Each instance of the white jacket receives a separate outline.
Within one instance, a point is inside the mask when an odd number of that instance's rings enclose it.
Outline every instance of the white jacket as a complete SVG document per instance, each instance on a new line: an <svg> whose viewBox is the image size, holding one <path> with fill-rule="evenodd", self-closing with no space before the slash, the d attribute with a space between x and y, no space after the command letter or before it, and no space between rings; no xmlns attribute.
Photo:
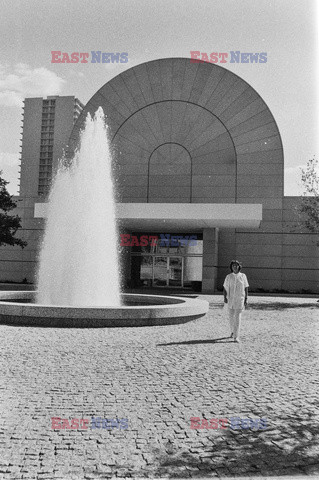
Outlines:
<svg viewBox="0 0 319 480"><path fill-rule="evenodd" d="M227 293L228 308L237 309L244 309L245 292L245 288L249 286L246 275L240 272L236 274L234 273L229 273L226 277L223 285Z"/></svg>

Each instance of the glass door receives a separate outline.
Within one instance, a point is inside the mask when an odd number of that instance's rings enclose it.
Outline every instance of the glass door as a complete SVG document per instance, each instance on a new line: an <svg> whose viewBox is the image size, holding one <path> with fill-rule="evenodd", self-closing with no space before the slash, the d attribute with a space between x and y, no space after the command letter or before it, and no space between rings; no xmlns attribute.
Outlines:
<svg viewBox="0 0 319 480"><path fill-rule="evenodd" d="M153 256L153 286L161 287L170 286L178 287L182 287L183 283L183 258L181 257L157 256Z"/></svg>
<svg viewBox="0 0 319 480"><path fill-rule="evenodd" d="M180 249L171 247L160 247L158 250L134 252L131 258L131 283L134 288L143 287L152 288L150 287L183 288L192 289L195 291L201 291L203 263L202 253L203 249L202 240L198 240L198 245L183 247L182 252Z"/></svg>
<svg viewBox="0 0 319 480"><path fill-rule="evenodd" d="M133 259L135 258L140 259L140 263L139 284L140 284L147 287L151 287L152 286L153 276L153 260L152 256L148 256L144 255L145 256L137 257L132 257Z"/></svg>
<svg viewBox="0 0 319 480"><path fill-rule="evenodd" d="M167 279L168 277L168 260L167 256L154 256L153 259L153 287L155 286L159 287L168 285Z"/></svg>
<svg viewBox="0 0 319 480"><path fill-rule="evenodd" d="M183 258L181 257L168 257L168 286L181 287L183 286Z"/></svg>

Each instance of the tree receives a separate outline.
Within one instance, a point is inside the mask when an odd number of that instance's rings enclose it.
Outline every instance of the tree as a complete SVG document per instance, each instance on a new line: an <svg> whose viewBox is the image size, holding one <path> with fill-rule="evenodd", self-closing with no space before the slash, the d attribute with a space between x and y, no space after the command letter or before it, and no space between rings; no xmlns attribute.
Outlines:
<svg viewBox="0 0 319 480"><path fill-rule="evenodd" d="M303 194L302 201L299 207L299 211L301 215L305 216L305 224L308 229L312 232L319 232L319 164L317 159L313 158L307 162L306 168L301 169L301 180L304 190Z"/></svg>
<svg viewBox="0 0 319 480"><path fill-rule="evenodd" d="M18 245L24 248L27 244L27 242L15 237L17 230L21 228L21 218L16 215L14 216L7 214L12 210L18 205L12 200L12 197L7 190L6 186L9 182L6 181L1 177L2 171L0 171L0 245Z"/></svg>

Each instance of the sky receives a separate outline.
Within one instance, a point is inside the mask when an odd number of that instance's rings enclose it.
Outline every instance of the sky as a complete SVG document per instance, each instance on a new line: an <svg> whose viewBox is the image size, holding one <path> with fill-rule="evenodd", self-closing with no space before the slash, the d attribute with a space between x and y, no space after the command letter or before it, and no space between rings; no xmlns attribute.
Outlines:
<svg viewBox="0 0 319 480"><path fill-rule="evenodd" d="M285 195L299 195L303 192L300 183L300 170L312 156L318 157L318 96L316 90L318 79L318 39L316 31L318 24L318 11L315 0L87 0L1 0L0 35L0 169L4 178L10 182L8 189L11 194L17 194L20 141L22 118L22 100L27 97L45 97L49 95L74 95L86 104L96 91L112 78L135 65L154 59L170 57L190 57L190 51L210 52L267 52L267 63L220 64L247 81L261 96L273 114L282 136L285 161ZM90 63L52 63L51 51L72 52L89 52L98 50L105 52L128 52L128 62L116 64Z"/></svg>

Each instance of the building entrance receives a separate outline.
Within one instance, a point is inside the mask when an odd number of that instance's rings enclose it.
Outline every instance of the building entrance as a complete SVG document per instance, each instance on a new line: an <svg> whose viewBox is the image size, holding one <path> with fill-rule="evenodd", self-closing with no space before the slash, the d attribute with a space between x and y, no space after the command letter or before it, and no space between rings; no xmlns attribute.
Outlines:
<svg viewBox="0 0 319 480"><path fill-rule="evenodd" d="M152 286L177 287L183 287L183 268L184 262L183 257L157 256L153 256L153 265Z"/></svg>
<svg viewBox="0 0 319 480"><path fill-rule="evenodd" d="M202 239L198 239L194 244L188 245L182 242L176 246L164 245L159 241L150 246L141 247L137 246L132 248L131 257L131 287L162 288L185 288L200 291L202 279L202 266L203 244Z"/></svg>

